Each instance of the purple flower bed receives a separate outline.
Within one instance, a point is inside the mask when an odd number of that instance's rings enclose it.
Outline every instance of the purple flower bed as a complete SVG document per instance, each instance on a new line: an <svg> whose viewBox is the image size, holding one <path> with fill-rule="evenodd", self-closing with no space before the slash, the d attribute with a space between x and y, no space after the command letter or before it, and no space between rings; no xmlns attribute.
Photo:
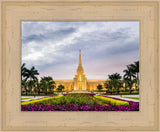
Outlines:
<svg viewBox="0 0 160 132"><path fill-rule="evenodd" d="M123 99L112 97L110 97L102 95L101 96L110 98L118 100L125 101L129 103L129 106L133 107L131 108L136 107L138 110L139 112L139 102L130 101Z"/></svg>
<svg viewBox="0 0 160 132"><path fill-rule="evenodd" d="M101 106L95 105L50 105L46 104L46 105L41 104L35 105L37 104L29 105L22 105L21 107L21 111L139 111L139 102L129 101L117 98L105 96L104 97L112 98L118 100L126 101L129 102L129 106L123 105L118 105L120 106L114 105L105 105ZM94 94L88 94L91 96L96 95ZM67 95L66 93L64 96ZM103 96L102 94L101 96Z"/></svg>
<svg viewBox="0 0 160 132"><path fill-rule="evenodd" d="M132 103L132 104L128 106L122 105L124 106L115 106L111 105L103 106L92 106L86 105L88 106L78 105L22 105L21 107L21 111L139 111L139 104L135 103L137 104Z"/></svg>

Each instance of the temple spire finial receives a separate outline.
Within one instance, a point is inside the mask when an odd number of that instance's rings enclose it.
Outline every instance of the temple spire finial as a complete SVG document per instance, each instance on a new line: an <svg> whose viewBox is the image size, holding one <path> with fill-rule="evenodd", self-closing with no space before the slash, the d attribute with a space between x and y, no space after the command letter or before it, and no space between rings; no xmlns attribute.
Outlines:
<svg viewBox="0 0 160 132"><path fill-rule="evenodd" d="M81 49L79 49L79 65L83 64L81 62Z"/></svg>

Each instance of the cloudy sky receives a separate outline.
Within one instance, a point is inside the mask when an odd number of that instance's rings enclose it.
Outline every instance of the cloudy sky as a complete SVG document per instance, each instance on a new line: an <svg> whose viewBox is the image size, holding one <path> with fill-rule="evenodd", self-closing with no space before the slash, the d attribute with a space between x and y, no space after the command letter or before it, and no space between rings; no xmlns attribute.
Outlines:
<svg viewBox="0 0 160 132"><path fill-rule="evenodd" d="M118 21L114 22L110 21L78 22L68 22L28 21L24 21L21 23L22 29L22 63L26 63L26 67L31 69L31 66L35 66L35 67L40 73L39 77L46 76L52 76L54 80L59 79L71 79L75 76L77 67L78 65L79 49L81 49L82 55L82 63L84 70L84 72L88 79L107 79L109 74L115 73L117 72L123 75L123 71L127 65L135 61L139 60L139 22L134 21L130 22L124 21L122 22Z"/></svg>

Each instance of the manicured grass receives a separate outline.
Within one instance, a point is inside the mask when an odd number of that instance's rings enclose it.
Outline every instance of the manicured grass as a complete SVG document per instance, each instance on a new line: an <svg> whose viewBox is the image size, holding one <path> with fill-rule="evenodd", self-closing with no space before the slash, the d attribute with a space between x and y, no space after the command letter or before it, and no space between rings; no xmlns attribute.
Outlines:
<svg viewBox="0 0 160 132"><path fill-rule="evenodd" d="M33 99L31 98L21 98L21 100L29 99Z"/></svg>
<svg viewBox="0 0 160 132"><path fill-rule="evenodd" d="M101 96L94 95L94 97L101 100L101 101L111 105L128 105L130 104L126 101L123 101L110 98Z"/></svg>
<svg viewBox="0 0 160 132"><path fill-rule="evenodd" d="M139 100L139 97L122 97L125 98L132 99Z"/></svg>
<svg viewBox="0 0 160 132"><path fill-rule="evenodd" d="M45 104L50 105L94 105L98 106L103 105L129 105L129 103L125 101L122 101L110 98L99 96L92 94L86 94L82 93L84 94L70 94L63 96L64 95L59 96L44 98L30 101L24 102L21 104L24 105L40 104L47 105Z"/></svg>
<svg viewBox="0 0 160 132"><path fill-rule="evenodd" d="M63 96L60 98L50 98L40 101L33 102L32 104L38 104L38 105L40 104L47 105L45 104L50 105L105 105L106 103L107 102L103 102L98 99L94 98L92 94L86 94L82 93L84 94L70 94Z"/></svg>

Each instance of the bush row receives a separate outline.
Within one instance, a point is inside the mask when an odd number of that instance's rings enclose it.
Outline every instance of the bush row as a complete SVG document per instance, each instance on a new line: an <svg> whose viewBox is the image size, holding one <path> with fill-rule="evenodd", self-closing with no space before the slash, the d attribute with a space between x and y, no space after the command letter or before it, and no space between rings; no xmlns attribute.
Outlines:
<svg viewBox="0 0 160 132"><path fill-rule="evenodd" d="M99 99L108 104L113 105L128 105L130 104L126 101L122 101L110 98L101 96L94 95L95 98Z"/></svg>

